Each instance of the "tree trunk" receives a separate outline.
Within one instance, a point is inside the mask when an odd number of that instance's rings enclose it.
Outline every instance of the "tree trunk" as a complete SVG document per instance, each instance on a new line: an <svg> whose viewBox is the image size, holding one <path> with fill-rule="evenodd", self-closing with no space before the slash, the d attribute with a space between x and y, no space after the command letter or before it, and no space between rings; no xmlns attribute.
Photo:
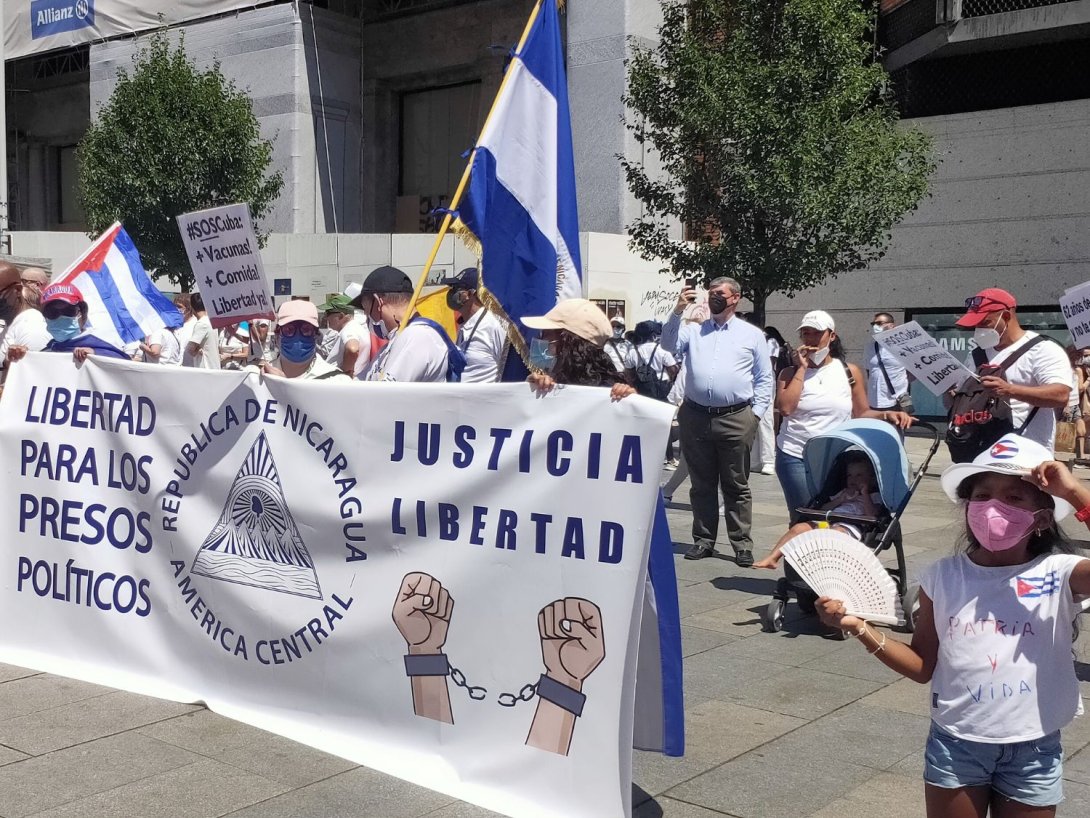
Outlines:
<svg viewBox="0 0 1090 818"><path fill-rule="evenodd" d="M767 294L759 291L751 294L750 299L753 305L753 308L750 315L750 323L763 329L765 325L766 315L766 306Z"/></svg>

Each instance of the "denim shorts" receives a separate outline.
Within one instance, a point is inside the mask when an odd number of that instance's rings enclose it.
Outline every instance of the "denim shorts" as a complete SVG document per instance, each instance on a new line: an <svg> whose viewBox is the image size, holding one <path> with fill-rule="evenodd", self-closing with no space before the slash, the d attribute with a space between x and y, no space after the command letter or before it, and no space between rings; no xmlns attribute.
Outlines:
<svg viewBox="0 0 1090 818"><path fill-rule="evenodd" d="M1005 797L1030 806L1045 807L1059 804L1063 800L1062 777L1062 751L1059 731L1034 740L1004 744L983 743L955 737L932 723L925 750L924 778L927 783L945 789L979 786L988 786Z"/></svg>

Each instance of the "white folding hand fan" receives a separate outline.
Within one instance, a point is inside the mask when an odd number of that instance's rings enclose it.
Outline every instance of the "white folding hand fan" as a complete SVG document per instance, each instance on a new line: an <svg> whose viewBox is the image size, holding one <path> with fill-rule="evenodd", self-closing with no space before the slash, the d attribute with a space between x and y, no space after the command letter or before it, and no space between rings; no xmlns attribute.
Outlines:
<svg viewBox="0 0 1090 818"><path fill-rule="evenodd" d="M820 596L842 600L849 614L873 622L890 625L903 625L904 615L896 583L871 550L847 534L831 529L816 529L793 538L783 548L783 555L809 587Z"/></svg>

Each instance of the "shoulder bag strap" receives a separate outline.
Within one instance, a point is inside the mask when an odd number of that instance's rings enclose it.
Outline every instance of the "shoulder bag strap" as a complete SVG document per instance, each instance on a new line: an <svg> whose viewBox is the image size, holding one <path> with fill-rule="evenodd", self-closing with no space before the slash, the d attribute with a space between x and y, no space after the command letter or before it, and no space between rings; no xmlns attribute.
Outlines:
<svg viewBox="0 0 1090 818"><path fill-rule="evenodd" d="M875 350L879 367L881 371L888 389L891 395L898 397L882 358L882 350L881 346L878 342L874 342Z"/></svg>

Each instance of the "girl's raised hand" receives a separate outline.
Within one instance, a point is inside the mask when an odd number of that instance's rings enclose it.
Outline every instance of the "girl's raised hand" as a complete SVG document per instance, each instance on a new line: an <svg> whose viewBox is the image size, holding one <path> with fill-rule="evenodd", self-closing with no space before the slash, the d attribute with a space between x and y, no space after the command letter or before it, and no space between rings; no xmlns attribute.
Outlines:
<svg viewBox="0 0 1090 818"><path fill-rule="evenodd" d="M1053 459L1042 463L1035 467L1024 479L1050 495L1067 501L1078 509L1086 505L1084 494L1090 497L1090 490L1086 489L1064 464Z"/></svg>
<svg viewBox="0 0 1090 818"><path fill-rule="evenodd" d="M846 630L857 630L865 623L861 618L847 614L846 609L842 601L823 596L816 599L816 609L822 623L830 627Z"/></svg>

